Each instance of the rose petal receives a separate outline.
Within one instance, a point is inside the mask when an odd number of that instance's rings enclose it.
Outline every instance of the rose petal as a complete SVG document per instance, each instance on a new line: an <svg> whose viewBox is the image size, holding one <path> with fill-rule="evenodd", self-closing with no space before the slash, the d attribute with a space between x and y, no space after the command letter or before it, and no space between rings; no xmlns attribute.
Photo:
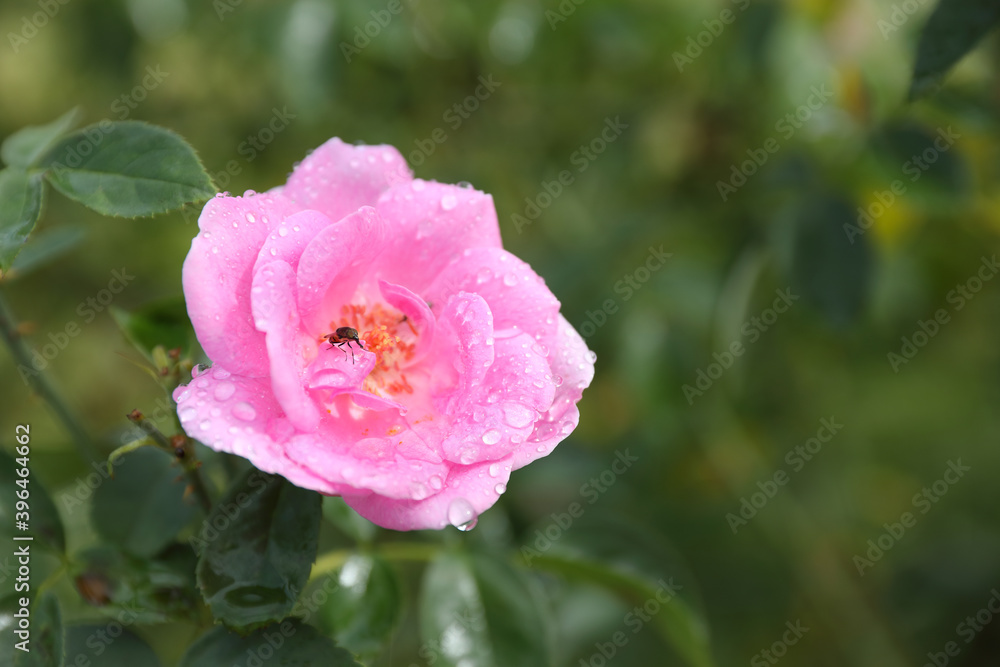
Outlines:
<svg viewBox="0 0 1000 667"><path fill-rule="evenodd" d="M301 256L297 270L298 303L304 326L310 334L318 337L329 332L329 323L340 316L339 309L353 297L365 273L362 269L380 252L384 234L384 224L374 208L367 206L320 231L308 244Z"/></svg>
<svg viewBox="0 0 1000 667"><path fill-rule="evenodd" d="M339 220L365 205L374 206L382 192L397 183L407 183L412 179L412 175L404 159L394 147L385 145L371 146L352 146L334 137L314 150L296 167L282 191L284 195L303 209L313 209L321 212L334 220Z"/></svg>
<svg viewBox="0 0 1000 667"><path fill-rule="evenodd" d="M433 347L435 338L436 321L432 312L424 300L405 287L393 284L383 280L379 280L379 288L383 297L389 305L398 310L408 319L416 333L416 342L413 353L413 357L407 364L412 366L422 360Z"/></svg>
<svg viewBox="0 0 1000 667"><path fill-rule="evenodd" d="M546 341L549 351L549 361L553 376L558 385L551 407L534 426L534 430L524 445L515 451L513 457L514 469L518 469L537 459L547 455L576 428L579 422L579 412L577 404L594 377L595 356L587 347L580 335L561 314L558 319L558 333Z"/></svg>
<svg viewBox="0 0 1000 667"><path fill-rule="evenodd" d="M364 517L381 526L395 530L441 529L450 524L461 524L476 518L495 504L506 488L511 469L510 460L466 466L455 466L450 469L441 491L423 500L397 500L374 494L364 495L344 495L345 502Z"/></svg>
<svg viewBox="0 0 1000 667"><path fill-rule="evenodd" d="M333 220L317 211L307 210L296 213L273 225L260 250L253 270L267 263L277 260L281 260L289 264L293 268L297 268L301 256L309 242L323 229L333 224Z"/></svg>
<svg viewBox="0 0 1000 667"><path fill-rule="evenodd" d="M478 190L418 179L411 183L396 185L385 192L378 201L377 209L387 224L388 232L384 251L372 267L375 273L389 282L403 284L416 293L421 293L430 285L442 266L458 258L463 249L474 247L501 248L501 240L493 197Z"/></svg>
<svg viewBox="0 0 1000 667"><path fill-rule="evenodd" d="M215 197L206 204L199 219L200 232L194 238L183 267L182 280L189 315L200 343L209 358L235 373L256 377L267 376L269 367L263 335L253 326L250 303L250 290L256 258L271 226L298 210L291 202L279 195L262 194L249 197Z"/></svg>
<svg viewBox="0 0 1000 667"><path fill-rule="evenodd" d="M258 330L264 332L270 367L271 384L276 399L293 425L302 431L314 431L319 423L319 411L306 390L303 377L306 361L316 355L317 343L302 333L299 315L296 306L296 275L294 269L285 262L279 260L260 267L254 277L252 289L252 303L254 320Z"/></svg>

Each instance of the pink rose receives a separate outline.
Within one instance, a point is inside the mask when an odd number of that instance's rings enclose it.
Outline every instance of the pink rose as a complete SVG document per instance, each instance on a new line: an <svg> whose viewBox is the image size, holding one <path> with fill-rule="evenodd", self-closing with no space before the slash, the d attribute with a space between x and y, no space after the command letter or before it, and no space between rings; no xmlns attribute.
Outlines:
<svg viewBox="0 0 1000 667"><path fill-rule="evenodd" d="M594 355L559 312L559 302L529 266L503 249L492 197L471 188L414 180L401 155L390 146L352 146L331 138L297 166L284 187L242 197L218 196L205 206L182 273L190 320L213 366L173 393L184 430L211 448L245 457L261 470L282 475L296 485L341 497L363 516L384 527L403 530L458 526L467 528L504 493L511 471L551 452L579 423L578 401L594 375ZM333 346L324 337L344 326L357 330L360 340Z"/></svg>

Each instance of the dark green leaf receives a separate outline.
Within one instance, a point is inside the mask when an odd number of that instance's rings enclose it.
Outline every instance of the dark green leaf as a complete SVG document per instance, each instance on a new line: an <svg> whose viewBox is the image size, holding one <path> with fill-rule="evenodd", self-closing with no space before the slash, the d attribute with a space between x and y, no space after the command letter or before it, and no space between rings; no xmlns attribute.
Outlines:
<svg viewBox="0 0 1000 667"><path fill-rule="evenodd" d="M369 656L378 652L396 624L401 606L400 588L394 571L382 559L364 554L351 556L336 575L336 587L332 590L326 603L320 609L319 617L321 628L336 639L338 643L359 656Z"/></svg>
<svg viewBox="0 0 1000 667"><path fill-rule="evenodd" d="M550 667L553 663L551 622L542 601L525 576L506 563L489 556L476 554L443 553L429 565L424 578L420 607L422 632L427 650L434 655L433 663L450 667L503 667L510 665L529 667Z"/></svg>
<svg viewBox="0 0 1000 667"><path fill-rule="evenodd" d="M183 359L189 357L196 342L183 297L178 296L153 303L131 312L114 307L111 308L112 316L126 337L149 361L153 362L152 350L157 346L162 346L166 350L179 348Z"/></svg>
<svg viewBox="0 0 1000 667"><path fill-rule="evenodd" d="M219 667L225 665L249 664L280 665L290 667L361 667L348 652L336 646L333 641L321 635L313 628L296 619L290 619L277 624L266 626L246 636L241 636L222 627L216 627L200 637L188 650L180 662L180 667Z"/></svg>
<svg viewBox="0 0 1000 667"><path fill-rule="evenodd" d="M22 248L40 216L43 196L43 184L40 176L36 174L32 175L18 168L8 168L0 171L0 274L6 273L10 268L15 258Z"/></svg>
<svg viewBox="0 0 1000 667"><path fill-rule="evenodd" d="M17 482L24 479L17 474L17 469L22 468L7 452L0 451L0 489L5 489L0 496L0 534L8 544L12 543L10 538L16 535L32 535L35 539L34 544L61 553L65 551L65 539L64 528L55 504L35 475L28 474L26 487L29 494L27 501L29 508L28 531L16 531L15 519L17 498L15 492L23 488Z"/></svg>
<svg viewBox="0 0 1000 667"><path fill-rule="evenodd" d="M710 667L712 662L707 625L699 612L692 579L675 554L648 531L618 518L606 521L600 519L575 523L572 530L551 543L536 543L522 548L522 556L534 567L558 573L568 578L602 585L614 591L631 602L645 606L647 602L657 610L649 615L668 643L686 663L695 667Z"/></svg>
<svg viewBox="0 0 1000 667"><path fill-rule="evenodd" d="M31 623L30 652L16 651L13 667L61 667L64 663L64 633L59 605L55 595L51 593L45 593L35 603L31 611ZM5 641L10 641L9 636L5 636Z"/></svg>
<svg viewBox="0 0 1000 667"><path fill-rule="evenodd" d="M215 189L194 151L183 138L169 130L137 121L111 122L106 120L67 136L57 144L42 158L41 165L47 169L47 179L63 194L103 214L124 217L148 216L173 210L186 203L206 200L215 194Z"/></svg>
<svg viewBox="0 0 1000 667"><path fill-rule="evenodd" d="M341 497L325 496L323 500L322 511L325 518L332 523L345 534L360 543L368 543L374 538L377 528L374 524L360 516L357 512L347 505Z"/></svg>
<svg viewBox="0 0 1000 667"><path fill-rule="evenodd" d="M855 207L842 198L834 196L814 196L804 201L797 212L792 264L792 279L791 292L823 313L832 326L843 328L851 324L862 312L868 302L873 266L873 258L865 231L858 227L858 215Z"/></svg>
<svg viewBox="0 0 1000 667"><path fill-rule="evenodd" d="M73 127L79 120L79 109L75 107L54 121L46 125L25 127L7 138L0 147L0 157L6 165L26 168L32 166L44 153L50 146Z"/></svg>
<svg viewBox="0 0 1000 667"><path fill-rule="evenodd" d="M1000 20L1000 4L993 0L941 0L929 18L921 34L917 49L917 54L910 94L911 100L933 90L951 67L966 55Z"/></svg>
<svg viewBox="0 0 1000 667"><path fill-rule="evenodd" d="M110 616L120 619L126 617L130 622L157 623L172 620L195 620L199 616L200 606L195 580L196 557L189 545L175 543L152 558L136 558L111 547L102 546L87 550L75 556L74 583L81 597Z"/></svg>
<svg viewBox="0 0 1000 667"><path fill-rule="evenodd" d="M43 231L29 239L13 262L8 277L11 279L23 276L39 266L43 265L56 259L75 247L85 236L84 230L78 226L60 226Z"/></svg>
<svg viewBox="0 0 1000 667"><path fill-rule="evenodd" d="M155 652L139 637L126 629L116 630L113 639L109 634L109 627L106 623L99 625L80 625L68 627L66 631L66 667L75 667L80 664L92 667L160 667L161 664Z"/></svg>
<svg viewBox="0 0 1000 667"><path fill-rule="evenodd" d="M251 470L231 488L206 521L196 540L201 552L197 570L199 586L215 617L234 629L246 632L283 618L289 614L306 583L316 555L322 499L318 493L294 486L281 477Z"/></svg>
<svg viewBox="0 0 1000 667"><path fill-rule="evenodd" d="M150 556L162 550L194 516L196 510L190 499L185 499L186 477L170 456L159 450L147 448L134 451L123 457L115 468L115 478L104 480L94 493L92 508L92 524L103 539L137 556Z"/></svg>

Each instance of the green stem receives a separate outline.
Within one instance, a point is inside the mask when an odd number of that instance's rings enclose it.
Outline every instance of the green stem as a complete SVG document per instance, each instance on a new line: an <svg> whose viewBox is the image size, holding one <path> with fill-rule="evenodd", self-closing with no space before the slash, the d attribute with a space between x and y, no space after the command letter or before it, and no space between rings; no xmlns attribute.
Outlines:
<svg viewBox="0 0 1000 667"><path fill-rule="evenodd" d="M46 402L72 437L84 459L95 461L101 458L82 425L45 375L34 367L31 352L18 330L18 324L1 291L0 293L0 333L18 366L28 369L28 373L22 374L31 389Z"/></svg>
<svg viewBox="0 0 1000 667"><path fill-rule="evenodd" d="M182 444L182 451L184 455L181 462L190 483L206 515L210 514L213 505L211 497L200 473L200 463L195 459L191 441L185 436L175 436ZM147 418L138 409L126 416L147 434L152 441L160 448L172 456L177 456L177 448L174 442L166 436Z"/></svg>
<svg viewBox="0 0 1000 667"><path fill-rule="evenodd" d="M429 561L440 551L440 545L432 543L406 542L377 544L372 548L375 554L389 561ZM313 566L310 576L310 582L339 569L357 551L353 549L341 549L324 554L318 558Z"/></svg>

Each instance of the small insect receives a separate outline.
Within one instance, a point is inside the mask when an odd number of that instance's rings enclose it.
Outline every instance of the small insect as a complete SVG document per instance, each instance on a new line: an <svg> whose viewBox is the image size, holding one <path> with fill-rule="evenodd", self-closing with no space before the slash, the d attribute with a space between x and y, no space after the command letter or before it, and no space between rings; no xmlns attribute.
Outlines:
<svg viewBox="0 0 1000 667"><path fill-rule="evenodd" d="M343 349L345 344L351 351L352 363L354 363L354 356L353 349L350 347L352 343L356 343L360 349L365 349L359 339L359 335L356 329L349 327L340 327L333 332L322 337L331 344L331 348L337 346ZM347 354L345 349L345 360Z"/></svg>

